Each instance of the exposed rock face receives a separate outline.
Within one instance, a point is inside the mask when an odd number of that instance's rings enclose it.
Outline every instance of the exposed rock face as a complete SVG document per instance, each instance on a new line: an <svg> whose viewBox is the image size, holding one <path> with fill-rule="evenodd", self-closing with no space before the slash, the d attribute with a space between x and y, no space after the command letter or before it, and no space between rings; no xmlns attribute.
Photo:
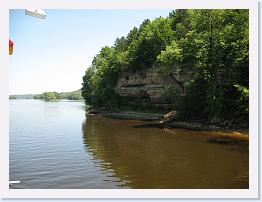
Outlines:
<svg viewBox="0 0 262 202"><path fill-rule="evenodd" d="M123 73L118 80L115 90L122 100L122 101L128 105L135 105L133 106L141 105L139 106L149 104L158 107L162 107L167 108L172 105L172 101L167 97L163 95L163 88L168 85L171 85L176 88L177 92L182 96L184 93L184 83L189 79L183 75L178 74L174 72L174 73L167 77L163 79L158 73L157 68L153 67L134 72L130 71Z"/></svg>

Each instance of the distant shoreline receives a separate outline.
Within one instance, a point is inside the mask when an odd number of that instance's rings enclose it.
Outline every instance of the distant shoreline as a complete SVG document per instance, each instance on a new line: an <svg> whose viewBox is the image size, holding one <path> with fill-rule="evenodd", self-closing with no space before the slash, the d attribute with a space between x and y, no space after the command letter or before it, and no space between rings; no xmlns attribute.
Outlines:
<svg viewBox="0 0 262 202"><path fill-rule="evenodd" d="M20 98L16 99L8 99L11 100L37 100L47 102L55 102L66 101L71 102L69 101L76 102L84 102L84 100L79 100L75 99L77 100L71 99L63 99L49 100L40 99L28 98Z"/></svg>
<svg viewBox="0 0 262 202"><path fill-rule="evenodd" d="M50 101L53 100L59 100L63 99L68 100L84 100L82 96L82 92L80 88L79 90L68 92L54 92L56 91L50 92L52 91L41 93L43 94L27 94L13 95L9 95L9 99L37 99Z"/></svg>

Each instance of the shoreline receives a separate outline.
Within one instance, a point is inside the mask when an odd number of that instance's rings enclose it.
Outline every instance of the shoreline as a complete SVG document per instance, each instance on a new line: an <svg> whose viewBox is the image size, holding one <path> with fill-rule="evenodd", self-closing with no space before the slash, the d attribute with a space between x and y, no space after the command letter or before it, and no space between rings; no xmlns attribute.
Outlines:
<svg viewBox="0 0 262 202"><path fill-rule="evenodd" d="M167 128L171 128L169 129L175 128L192 130L199 131L211 131L232 132L239 133L248 135L249 129L245 127L241 127L236 125L226 125L222 123L219 124L209 123L179 121L175 121L168 123L160 123L160 119L166 114L162 113L151 113L132 111L111 111L107 110L95 109L96 110L91 110L87 112L87 114L92 115L99 115L103 117L110 118L128 120L136 120L152 122L156 127Z"/></svg>

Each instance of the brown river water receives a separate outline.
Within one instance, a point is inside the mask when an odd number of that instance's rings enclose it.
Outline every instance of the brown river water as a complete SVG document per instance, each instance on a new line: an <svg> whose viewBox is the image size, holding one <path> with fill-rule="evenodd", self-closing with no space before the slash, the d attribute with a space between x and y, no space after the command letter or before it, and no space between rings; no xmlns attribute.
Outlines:
<svg viewBox="0 0 262 202"><path fill-rule="evenodd" d="M248 135L243 135L236 133L231 133L196 131L181 129L166 129L160 128L149 122L133 120L122 120L105 118L98 116L85 116L85 108L84 103L63 101L57 102L47 102L36 100L10 100L10 180L20 180L21 184L11 184L10 188L24 189L73 188L81 189L104 188L186 188L242 188L247 189L249 185L249 168ZM211 140L221 137L229 137L238 141L228 143L218 144Z"/></svg>

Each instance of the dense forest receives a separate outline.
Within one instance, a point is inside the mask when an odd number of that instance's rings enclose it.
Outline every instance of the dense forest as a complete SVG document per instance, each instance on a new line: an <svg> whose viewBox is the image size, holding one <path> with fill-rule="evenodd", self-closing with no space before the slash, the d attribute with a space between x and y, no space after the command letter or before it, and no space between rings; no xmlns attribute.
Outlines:
<svg viewBox="0 0 262 202"><path fill-rule="evenodd" d="M134 71L151 67L157 68L159 74L163 79L174 72L181 74L190 71L196 73L197 77L195 77L186 83L183 96L177 94L170 86L166 86L165 93L173 99L173 103L170 109L178 110L180 119L190 119L209 120L215 117L226 119L236 119L240 121L248 121L249 87L249 25L248 27L249 15L248 10L230 9L216 9L212 10L206 9L197 10L193 9L181 9L171 12L167 18L159 17L152 21L145 19L139 27L135 27L125 36L117 38L112 46L103 47L99 53L95 56L90 67L88 67L83 78L82 89L82 95L88 105L100 107L103 106L120 106L125 104L120 102L115 90L116 83L122 72L129 71Z"/></svg>

